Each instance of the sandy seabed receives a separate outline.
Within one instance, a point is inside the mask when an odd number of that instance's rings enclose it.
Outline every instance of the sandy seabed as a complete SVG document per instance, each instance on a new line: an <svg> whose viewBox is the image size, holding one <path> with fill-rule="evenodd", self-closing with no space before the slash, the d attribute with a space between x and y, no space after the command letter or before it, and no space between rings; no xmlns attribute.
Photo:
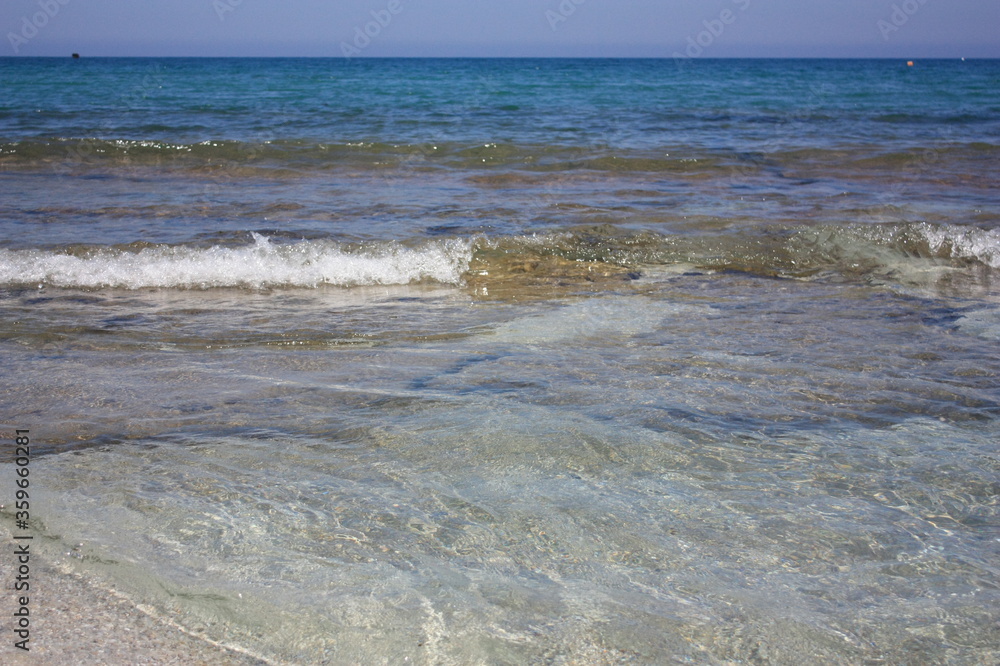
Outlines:
<svg viewBox="0 0 1000 666"><path fill-rule="evenodd" d="M124 598L110 591L98 589L76 575L61 572L56 565L32 554L31 558L29 607L31 622L28 652L15 647L17 640L14 612L17 608L17 598L23 594L13 590L15 574L14 539L7 529L0 526L0 553L0 578L4 595L0 601L0 662L7 664L82 665L93 664L201 664L242 666L263 665L268 662L199 639L184 632L167 621L149 615Z"/></svg>

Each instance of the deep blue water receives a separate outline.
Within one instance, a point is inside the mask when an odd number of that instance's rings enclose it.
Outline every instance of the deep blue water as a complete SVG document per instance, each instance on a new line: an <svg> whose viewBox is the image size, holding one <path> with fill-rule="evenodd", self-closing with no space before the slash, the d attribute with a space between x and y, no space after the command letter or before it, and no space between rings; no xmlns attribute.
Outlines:
<svg viewBox="0 0 1000 666"><path fill-rule="evenodd" d="M473 145L491 142L541 146L607 146L613 149L648 149L665 145L703 150L755 150L774 137L774 125L786 125L780 147L826 148L876 140L890 147L927 147L940 139L992 142L998 135L997 61L923 60L911 68L896 60L687 60L678 65L673 60L427 59L0 59L5 140L68 137L163 141L186 144L209 140L409 143L454 142Z"/></svg>

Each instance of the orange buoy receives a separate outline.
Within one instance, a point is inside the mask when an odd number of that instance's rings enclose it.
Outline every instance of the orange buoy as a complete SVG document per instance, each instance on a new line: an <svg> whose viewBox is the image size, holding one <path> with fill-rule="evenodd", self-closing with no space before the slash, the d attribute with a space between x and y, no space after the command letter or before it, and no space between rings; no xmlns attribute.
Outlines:
<svg viewBox="0 0 1000 666"><path fill-rule="evenodd" d="M907 61L907 66L911 67L914 65L914 61L910 60L912 61Z"/></svg>

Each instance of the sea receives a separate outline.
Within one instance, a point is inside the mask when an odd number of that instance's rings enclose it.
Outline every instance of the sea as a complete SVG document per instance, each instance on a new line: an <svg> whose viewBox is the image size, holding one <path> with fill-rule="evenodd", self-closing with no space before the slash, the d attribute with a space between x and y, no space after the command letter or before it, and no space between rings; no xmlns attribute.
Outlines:
<svg viewBox="0 0 1000 666"><path fill-rule="evenodd" d="M1000 657L1000 60L498 59L136 59L0 58L0 420L4 434L0 502L7 531L32 537L32 552L186 631L278 664L995 664ZM14 437L20 429L30 438L30 523L16 523Z"/></svg>

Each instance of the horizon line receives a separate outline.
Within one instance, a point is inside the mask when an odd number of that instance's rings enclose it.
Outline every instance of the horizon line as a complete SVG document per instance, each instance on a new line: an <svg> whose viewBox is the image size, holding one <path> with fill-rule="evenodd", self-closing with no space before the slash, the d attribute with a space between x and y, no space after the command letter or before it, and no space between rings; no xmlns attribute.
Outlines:
<svg viewBox="0 0 1000 666"><path fill-rule="evenodd" d="M463 56L459 55L437 56L398 55L394 56L372 55L364 56L324 55L106 55L86 56L81 52L72 52L66 55L0 55L0 59L93 59L286 59L365 60L435 59L442 60L468 60L472 59L485 60L676 60L679 56L558 56L554 55L538 56ZM1000 60L1000 56L932 56L901 55L897 56L723 56L683 57L683 59L692 61L705 60L920 60Z"/></svg>

